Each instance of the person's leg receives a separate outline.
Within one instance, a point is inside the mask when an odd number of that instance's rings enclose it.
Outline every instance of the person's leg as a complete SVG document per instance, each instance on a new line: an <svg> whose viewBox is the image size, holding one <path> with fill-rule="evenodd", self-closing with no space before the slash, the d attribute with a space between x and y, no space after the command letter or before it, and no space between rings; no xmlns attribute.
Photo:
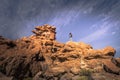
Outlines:
<svg viewBox="0 0 120 80"><path fill-rule="evenodd" d="M70 41L72 41L72 37L70 37Z"/></svg>

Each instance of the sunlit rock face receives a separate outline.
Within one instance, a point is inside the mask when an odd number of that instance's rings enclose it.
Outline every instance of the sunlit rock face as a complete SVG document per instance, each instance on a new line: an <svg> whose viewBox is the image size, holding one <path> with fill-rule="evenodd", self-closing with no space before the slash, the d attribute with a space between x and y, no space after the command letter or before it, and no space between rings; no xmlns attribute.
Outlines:
<svg viewBox="0 0 120 80"><path fill-rule="evenodd" d="M36 29L31 32L35 33L35 37L39 37L37 38L41 39L54 40L56 39L55 34L56 36L56 31L55 33L56 28L54 26L47 25L47 24L42 26L38 26L35 28Z"/></svg>
<svg viewBox="0 0 120 80"><path fill-rule="evenodd" d="M77 42L69 41L65 43L63 43L56 41L56 28L53 26L48 25L45 25L41 26L37 26L32 32L35 34L28 37L24 37L13 41L13 40L6 39L1 36L0 37L0 72L5 75L3 78L6 76L8 76L14 78L18 80L22 80L24 78L30 77L34 80L44 79L45 80L75 80L81 76L80 73L82 69L90 70L94 73L101 73L106 71L107 72L112 73L116 75L120 75L120 59L118 58L114 58L115 53L115 49L114 48L109 46L104 48L105 49L98 50L92 49L94 48L90 45L82 42ZM96 77L90 75L91 80ZM105 74L107 78L107 76L105 73L104 76ZM114 77L117 78L119 77Z"/></svg>

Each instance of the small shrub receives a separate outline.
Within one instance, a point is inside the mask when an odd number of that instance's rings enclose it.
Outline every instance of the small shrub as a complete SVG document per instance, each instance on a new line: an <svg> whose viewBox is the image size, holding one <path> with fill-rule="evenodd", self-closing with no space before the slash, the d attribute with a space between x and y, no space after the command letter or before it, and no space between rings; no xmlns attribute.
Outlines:
<svg viewBox="0 0 120 80"><path fill-rule="evenodd" d="M79 75L84 76L91 76L91 73L93 73L89 70L85 69L81 69L80 73L79 74Z"/></svg>
<svg viewBox="0 0 120 80"><path fill-rule="evenodd" d="M89 77L87 76L81 76L76 80L89 80Z"/></svg>
<svg viewBox="0 0 120 80"><path fill-rule="evenodd" d="M76 80L93 80L92 75L91 77L92 71L92 70L85 69L81 69L80 74L79 72L80 77Z"/></svg>

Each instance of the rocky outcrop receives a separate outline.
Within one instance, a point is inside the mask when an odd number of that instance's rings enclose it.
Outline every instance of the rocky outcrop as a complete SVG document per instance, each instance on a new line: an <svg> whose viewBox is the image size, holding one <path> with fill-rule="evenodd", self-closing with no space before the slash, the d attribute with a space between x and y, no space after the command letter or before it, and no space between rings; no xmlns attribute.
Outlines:
<svg viewBox="0 0 120 80"><path fill-rule="evenodd" d="M119 67L120 63L114 58L112 58L112 59L104 61L103 63L104 63L103 67L106 72L107 70L107 72L115 74L120 75L120 65ZM119 60L120 60L120 59L119 58Z"/></svg>
<svg viewBox="0 0 120 80"><path fill-rule="evenodd" d="M55 40L57 38L55 37L56 31L55 33L56 28L52 26L45 24L47 25L39 26L38 26L35 28L36 29L31 32L35 33L36 37L39 37L41 39L46 39Z"/></svg>
<svg viewBox="0 0 120 80"><path fill-rule="evenodd" d="M9 40L2 37L0 37L0 72L5 75L8 76L15 78L18 80L22 80L23 78L30 77L35 77L32 79L37 80L41 79L46 80L77 80L75 79L79 77L77 76L81 76L80 73L81 70L84 69L90 70L95 73L96 72L101 72L105 70L105 71L119 75L120 63L120 62L119 58L115 59L114 57L115 53L115 49L111 47L110 46L100 50L95 50L88 44L86 44L82 42L77 42L69 41L65 43L61 43L57 41L56 40L56 31L55 33L56 28L52 26L48 25L45 25L41 26L37 26L32 32L36 34L28 37L24 37L20 39L14 40ZM112 67L110 66L111 64L112 66Z"/></svg>

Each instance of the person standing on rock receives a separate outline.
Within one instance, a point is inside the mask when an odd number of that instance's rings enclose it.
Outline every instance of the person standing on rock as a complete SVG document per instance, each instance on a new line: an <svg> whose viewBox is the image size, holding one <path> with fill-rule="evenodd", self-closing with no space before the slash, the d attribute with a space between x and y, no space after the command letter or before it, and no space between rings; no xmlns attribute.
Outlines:
<svg viewBox="0 0 120 80"><path fill-rule="evenodd" d="M72 41L72 33L69 33L69 40Z"/></svg>

